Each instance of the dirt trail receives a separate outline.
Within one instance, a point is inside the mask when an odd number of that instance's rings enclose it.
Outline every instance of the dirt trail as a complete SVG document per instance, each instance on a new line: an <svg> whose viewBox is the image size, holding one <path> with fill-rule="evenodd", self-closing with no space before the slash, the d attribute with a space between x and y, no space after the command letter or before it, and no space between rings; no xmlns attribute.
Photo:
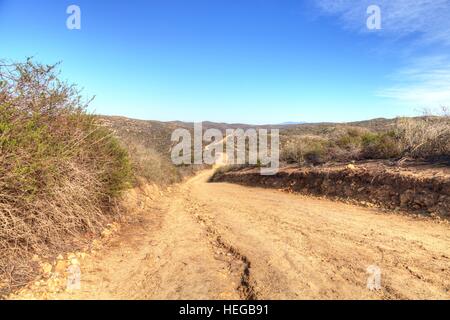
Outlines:
<svg viewBox="0 0 450 320"><path fill-rule="evenodd" d="M273 190L246 187L223 183L213 185L206 182L212 171L206 171L176 188L157 201L144 201L144 213L138 222L125 228L107 248L97 256L82 263L82 288L80 292L56 294L50 297L57 299L345 299L359 298L363 299L450 298L450 228L448 224L348 205L331 201L295 195ZM367 290L367 268L372 265L381 267L381 291Z"/></svg>

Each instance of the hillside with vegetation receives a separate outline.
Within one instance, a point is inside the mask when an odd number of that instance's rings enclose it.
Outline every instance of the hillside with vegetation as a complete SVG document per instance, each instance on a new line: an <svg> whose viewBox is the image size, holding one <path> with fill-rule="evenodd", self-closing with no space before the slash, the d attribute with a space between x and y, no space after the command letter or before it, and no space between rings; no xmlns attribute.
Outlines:
<svg viewBox="0 0 450 320"><path fill-rule="evenodd" d="M0 64L0 292L25 283L32 276L35 265L30 262L35 254L46 256L82 241L84 235L96 235L107 222L116 217L117 196L130 185L132 173L128 154L109 130L99 124L95 117L86 112L87 102L83 101L77 88L58 79L58 67L38 64L29 60L23 63Z"/></svg>
<svg viewBox="0 0 450 320"><path fill-rule="evenodd" d="M315 165L330 162L340 162L373 159L413 159L431 162L448 162L450 158L450 117L445 107L440 116L428 116L413 118L400 118L389 120L380 119L361 122L342 124L321 124L300 126L282 131L282 152L281 159L288 163L307 164Z"/></svg>

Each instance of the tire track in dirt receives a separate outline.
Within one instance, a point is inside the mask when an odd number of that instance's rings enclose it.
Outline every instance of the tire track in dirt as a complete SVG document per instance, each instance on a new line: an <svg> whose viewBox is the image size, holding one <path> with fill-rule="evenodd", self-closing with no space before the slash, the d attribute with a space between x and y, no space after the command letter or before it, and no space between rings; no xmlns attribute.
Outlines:
<svg viewBox="0 0 450 320"><path fill-rule="evenodd" d="M385 299L448 298L450 293L449 272L447 261L450 241L447 224L429 219L422 219L371 209L303 196L288 194L278 191L234 185L225 183L215 184L206 183L211 172L204 172L186 182L185 190L186 200L192 203L193 213L200 216L200 222L212 229L212 233L240 254L245 253L246 260L252 263L247 277L257 299ZM372 265L382 268L382 289L373 291L367 288L368 274L367 268Z"/></svg>
<svg viewBox="0 0 450 320"><path fill-rule="evenodd" d="M130 208L136 211L136 223L124 227L110 245L82 263L82 290L78 292L51 294L48 299L183 299L188 300L211 299L251 300L260 299L448 299L450 295L450 240L449 225L426 219L418 219L330 201L259 188L251 188L229 184L207 184L211 172L205 171L155 198L151 190L145 195L139 190ZM367 267L374 264L382 269L382 290L372 291L367 289Z"/></svg>
<svg viewBox="0 0 450 320"><path fill-rule="evenodd" d="M228 243L213 226L213 224L211 220L200 214L202 206L195 202L191 199L186 197L185 200L186 201L188 210L194 217L198 223L204 226L205 230L210 241L216 248L216 259L224 261L228 264L229 271L241 280L236 290L238 291L239 295L242 300L257 300L258 297L251 278L251 261L236 248Z"/></svg>

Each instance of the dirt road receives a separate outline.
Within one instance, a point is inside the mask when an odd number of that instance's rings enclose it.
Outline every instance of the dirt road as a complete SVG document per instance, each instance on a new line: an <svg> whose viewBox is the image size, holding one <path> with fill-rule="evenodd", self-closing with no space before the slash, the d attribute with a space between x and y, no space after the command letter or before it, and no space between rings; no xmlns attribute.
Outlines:
<svg viewBox="0 0 450 320"><path fill-rule="evenodd" d="M365 299L450 298L450 228L448 224L378 211L331 201L284 193L280 191L246 187L228 184L210 184L206 182L212 172L203 172L159 199L142 201L142 213L136 223L124 229L105 250L82 264L82 288L79 292L58 294L51 297L59 299L343 299L361 298ZM374 265L381 269L381 290L371 291L367 289L368 267Z"/></svg>

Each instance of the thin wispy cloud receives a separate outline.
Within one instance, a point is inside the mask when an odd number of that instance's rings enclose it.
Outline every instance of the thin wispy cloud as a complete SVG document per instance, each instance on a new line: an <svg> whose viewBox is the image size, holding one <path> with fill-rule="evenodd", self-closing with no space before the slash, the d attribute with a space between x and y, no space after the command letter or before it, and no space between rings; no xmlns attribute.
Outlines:
<svg viewBox="0 0 450 320"><path fill-rule="evenodd" d="M450 56L435 54L439 50L444 53L450 49L450 0L317 0L316 4L322 13L336 16L341 20L343 28L365 33L370 32L366 27L366 21L368 17L367 8L371 5L377 5L381 8L382 30L375 31L378 35L391 39L400 39L410 36L410 45L403 49L413 56L407 60L404 67L395 71L388 78L391 85L376 91L376 96L392 99L401 103L406 103L414 107L433 107L450 104ZM419 57L413 52L425 49L435 53Z"/></svg>
<svg viewBox="0 0 450 320"><path fill-rule="evenodd" d="M425 108L446 105L450 102L450 57L446 56L431 56L433 57L422 58L415 61L411 62L409 66L399 70L392 75L392 79L396 84L390 87L379 90L376 94L381 97L394 99L400 102L409 104L414 107L421 107Z"/></svg>
<svg viewBox="0 0 450 320"><path fill-rule="evenodd" d="M342 21L344 27L360 31L366 31L367 9L370 5L377 5L381 8L382 24L382 31L378 33L381 35L399 37L417 34L420 40L429 43L437 43L450 45L450 0L342 0L317 0L316 2L321 11L327 14L338 15Z"/></svg>

